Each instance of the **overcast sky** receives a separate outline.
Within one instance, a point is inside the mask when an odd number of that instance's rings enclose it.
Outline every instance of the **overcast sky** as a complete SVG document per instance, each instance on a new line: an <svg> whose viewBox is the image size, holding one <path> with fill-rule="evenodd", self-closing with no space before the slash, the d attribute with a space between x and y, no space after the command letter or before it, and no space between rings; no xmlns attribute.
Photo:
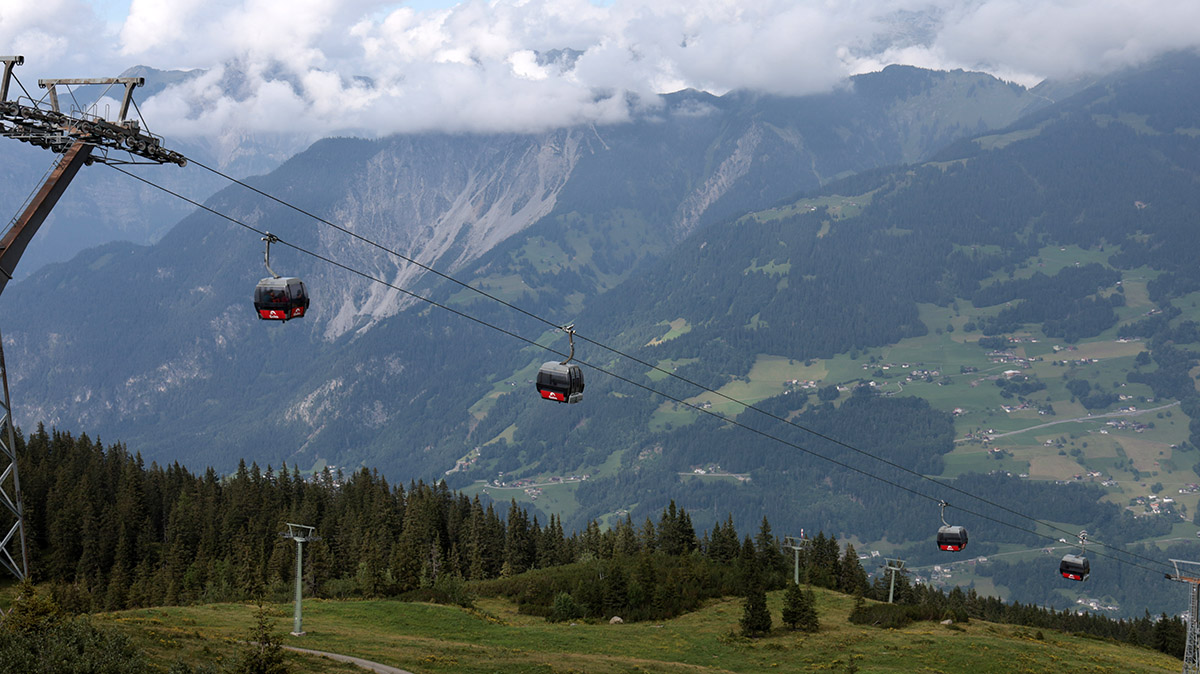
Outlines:
<svg viewBox="0 0 1200 674"><path fill-rule="evenodd" d="M15 72L34 95L38 77L109 77L135 65L206 72L149 99L140 98L142 112L155 131L172 135L208 134L220 129L277 130L316 137L346 133L372 135L419 130L522 131L569 124L617 122L629 116L629 100L653 103L653 94L693 87L719 94L738 88L785 94L820 92L843 84L847 76L895 63L985 71L1026 85L1142 63L1162 52L1200 46L1200 0L491 0L386 2L379 0L0 0L0 53L25 55L26 65ZM580 52L576 59L547 60L546 54L563 48Z"/></svg>

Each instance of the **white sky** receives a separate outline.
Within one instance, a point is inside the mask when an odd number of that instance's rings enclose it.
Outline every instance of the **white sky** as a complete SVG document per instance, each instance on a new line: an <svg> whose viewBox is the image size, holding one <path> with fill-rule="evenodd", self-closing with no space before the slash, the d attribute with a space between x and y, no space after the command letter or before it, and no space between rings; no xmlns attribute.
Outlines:
<svg viewBox="0 0 1200 674"><path fill-rule="evenodd" d="M276 130L315 137L337 134L372 135L419 130L523 131L577 123L619 121L628 117L630 99L652 104L654 94L692 87L720 94L737 87L789 95L830 90L851 74L877 70L890 63L981 70L1025 84L1139 64L1165 51L1200 47L1200 0L461 0L0 0L0 53L25 55L27 64L15 72L33 93L39 77L113 76L136 64L161 69L205 69L206 74L139 103L153 130L172 135L206 135L235 128L253 132ZM539 63L537 54L564 47L583 52L573 65Z"/></svg>

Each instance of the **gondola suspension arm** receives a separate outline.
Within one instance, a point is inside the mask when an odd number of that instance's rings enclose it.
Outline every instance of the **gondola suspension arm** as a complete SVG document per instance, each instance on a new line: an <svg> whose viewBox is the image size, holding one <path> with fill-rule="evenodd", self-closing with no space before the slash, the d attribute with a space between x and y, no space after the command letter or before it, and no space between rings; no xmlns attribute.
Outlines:
<svg viewBox="0 0 1200 674"><path fill-rule="evenodd" d="M570 349L569 354L566 360L560 362L561 365L566 365L573 359L574 353L574 343L573 338L575 330L573 324L571 324L560 328L569 335L569 339Z"/></svg>
<svg viewBox="0 0 1200 674"><path fill-rule="evenodd" d="M273 278L277 279L281 277L274 272L270 265L269 261L270 247L271 243L278 243L280 239L269 232L261 239L266 243L266 247L264 257L264 263L266 268Z"/></svg>

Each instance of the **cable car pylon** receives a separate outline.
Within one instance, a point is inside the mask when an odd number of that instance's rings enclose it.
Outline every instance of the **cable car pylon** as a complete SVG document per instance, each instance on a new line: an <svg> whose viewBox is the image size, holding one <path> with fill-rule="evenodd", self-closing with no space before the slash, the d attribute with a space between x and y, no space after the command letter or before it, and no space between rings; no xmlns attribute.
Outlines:
<svg viewBox="0 0 1200 674"><path fill-rule="evenodd" d="M161 138L143 129L144 121L126 119L132 105L136 111L133 95L134 88L144 85L144 77L39 79L39 87L48 91L42 99L35 101L13 73L14 67L24 65L24 56L0 56L3 70L0 81L0 135L53 151L61 156L41 186L23 206L0 238L0 294L13 278L16 266L28 245L80 169L93 163L124 164L142 163L186 165L187 161L183 155L163 148ZM0 526L6 533L0 541L0 564L21 581L29 575L24 513L21 501L12 409L2 351L0 346L0 377L3 381L3 399L0 403L0 504L15 521L11 526ZM85 109L64 113L59 106L59 87L90 86L125 87L117 119L113 122ZM12 82L17 84L25 95L9 101ZM19 541L19 555L14 555L10 546ZM11 494L7 488L11 478Z"/></svg>
<svg viewBox="0 0 1200 674"><path fill-rule="evenodd" d="M906 561L898 558L885 558L885 568L891 574L890 581L888 601L889 604L894 603L894 594L896 574L904 571Z"/></svg>
<svg viewBox="0 0 1200 674"><path fill-rule="evenodd" d="M1181 565L1192 567L1200 567L1200 562L1175 559L1169 559L1175 568L1175 574L1164 574L1168 580L1190 584L1190 597L1187 618L1187 638L1184 656L1182 674L1200 674L1200 622L1198 618L1200 614L1200 568L1192 568L1190 573L1184 573L1181 569Z"/></svg>
<svg viewBox="0 0 1200 674"><path fill-rule="evenodd" d="M5 533L0 546L0 563L19 580L23 580L29 576L26 535L24 525L24 514L21 496L16 454L15 431L12 419L7 373L2 349L0 345L0 381L3 397L0 401L2 418L0 422L0 450L7 465L0 477L0 501L15 520ZM14 540L19 543L19 561L12 553L9 546ZM8 487L11 478L12 490L10 494Z"/></svg>
<svg viewBox="0 0 1200 674"><path fill-rule="evenodd" d="M784 547L791 548L794 552L794 584L800 585L800 561L801 552L807 549L811 541L806 536L802 528L799 536L785 536Z"/></svg>

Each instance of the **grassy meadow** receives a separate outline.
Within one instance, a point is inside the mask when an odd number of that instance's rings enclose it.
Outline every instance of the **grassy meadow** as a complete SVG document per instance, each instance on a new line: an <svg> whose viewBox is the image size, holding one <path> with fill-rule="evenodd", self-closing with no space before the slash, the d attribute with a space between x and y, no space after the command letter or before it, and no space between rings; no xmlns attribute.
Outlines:
<svg viewBox="0 0 1200 674"><path fill-rule="evenodd" d="M973 621L962 626L920 622L899 630L851 625L847 619L855 601L851 597L815 588L821 630L813 635L789 631L779 624L783 592L768 595L775 626L770 636L750 640L737 635L742 609L741 599L721 599L694 613L661 623L611 624L554 624L518 613L513 603L494 599L480 600L475 610L395 601L305 601L304 609L305 637L284 636L284 644L364 658L422 674L442 672L504 674L510 673L725 672L968 672L977 673L1071 671L1126 673L1179 671L1179 661L1154 651L1051 631ZM164 671L172 662L213 663L232 656L251 626L255 607L246 603L135 610L97 616L98 623L114 626L130 635ZM362 671L313 656L292 655L295 672ZM277 605L279 634L291 630L291 605Z"/></svg>

